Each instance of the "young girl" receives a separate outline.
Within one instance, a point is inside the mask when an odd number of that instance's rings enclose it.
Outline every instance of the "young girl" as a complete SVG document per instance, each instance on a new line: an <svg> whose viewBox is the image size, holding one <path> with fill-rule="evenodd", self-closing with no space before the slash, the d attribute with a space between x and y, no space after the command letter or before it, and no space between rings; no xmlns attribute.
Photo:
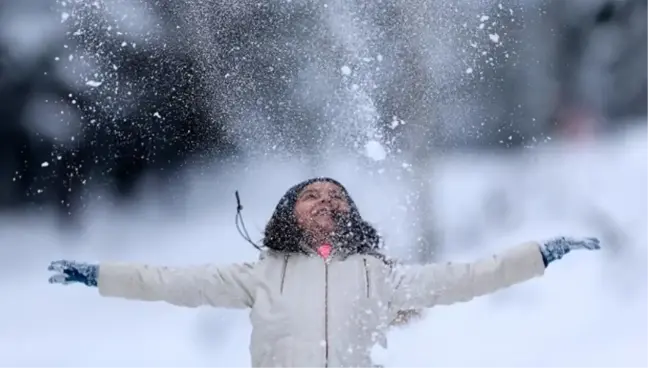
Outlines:
<svg viewBox="0 0 648 368"><path fill-rule="evenodd" d="M391 262L380 251L380 238L376 230L362 218L355 204L344 187L336 181L328 178L316 178L301 183L289 189L277 206L265 230L263 242L264 252L258 262L226 265L208 265L174 268L128 263L103 263L96 265L61 260L51 263L49 270L58 272L49 279L51 283L80 283L97 288L102 296L149 301L164 301L171 304L188 307L207 306L229 308L251 308L250 318L253 328L250 347L252 367L372 367L370 352L375 343L386 344L385 334L390 324L396 323L424 308L462 302L542 275L548 264L574 249L599 249L599 241L594 238L575 239L560 237L544 243L530 242L516 246L496 255L471 263L449 263L405 266Z"/></svg>

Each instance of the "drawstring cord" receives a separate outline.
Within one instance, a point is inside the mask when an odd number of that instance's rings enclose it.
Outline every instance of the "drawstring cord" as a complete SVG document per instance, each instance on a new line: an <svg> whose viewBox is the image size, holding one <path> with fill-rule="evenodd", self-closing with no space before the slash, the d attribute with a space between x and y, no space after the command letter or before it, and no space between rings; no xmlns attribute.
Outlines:
<svg viewBox="0 0 648 368"><path fill-rule="evenodd" d="M235 191L235 195L237 203L237 210L235 219L235 223L237 230L242 238L256 248L257 250L262 251L261 247L252 241L250 236L246 228L242 215L242 211L243 207L241 204L239 193L238 191Z"/></svg>

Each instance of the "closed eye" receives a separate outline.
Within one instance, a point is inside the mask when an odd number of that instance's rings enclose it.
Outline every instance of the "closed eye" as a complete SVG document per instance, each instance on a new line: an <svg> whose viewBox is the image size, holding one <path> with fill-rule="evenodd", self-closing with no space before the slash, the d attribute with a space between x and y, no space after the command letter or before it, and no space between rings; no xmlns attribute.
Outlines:
<svg viewBox="0 0 648 368"><path fill-rule="evenodd" d="M335 199L339 199L340 200L344 199L343 195L341 193L333 192L335 193L331 193L331 197Z"/></svg>
<svg viewBox="0 0 648 368"><path fill-rule="evenodd" d="M312 192L307 192L302 195L302 198L307 199L312 199L316 198L316 195Z"/></svg>

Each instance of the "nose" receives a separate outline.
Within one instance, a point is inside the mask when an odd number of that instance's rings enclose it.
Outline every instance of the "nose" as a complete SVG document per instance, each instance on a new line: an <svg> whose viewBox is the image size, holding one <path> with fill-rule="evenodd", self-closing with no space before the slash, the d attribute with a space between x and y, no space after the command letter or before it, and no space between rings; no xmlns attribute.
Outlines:
<svg viewBox="0 0 648 368"><path fill-rule="evenodd" d="M327 193L323 193L320 197L320 202L323 203L331 203L332 201L332 196Z"/></svg>

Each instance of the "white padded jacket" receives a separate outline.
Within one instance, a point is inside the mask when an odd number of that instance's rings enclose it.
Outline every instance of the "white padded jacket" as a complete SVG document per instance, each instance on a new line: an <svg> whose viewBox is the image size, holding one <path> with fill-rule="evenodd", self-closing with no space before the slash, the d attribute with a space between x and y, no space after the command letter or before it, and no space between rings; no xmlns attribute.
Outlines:
<svg viewBox="0 0 648 368"><path fill-rule="evenodd" d="M232 265L210 265L176 268L127 263L100 263L98 285L100 294L104 296L150 301L161 301L185 307L208 306L230 308L249 308L253 328L250 346L252 367L372 367L370 352L375 343L385 343L385 332L399 310L418 309L467 301L543 274L545 269L538 243L525 243L493 256L471 263L454 263L392 266L373 256L356 254L344 257L333 253L326 261L314 254L267 252L258 262Z"/></svg>

